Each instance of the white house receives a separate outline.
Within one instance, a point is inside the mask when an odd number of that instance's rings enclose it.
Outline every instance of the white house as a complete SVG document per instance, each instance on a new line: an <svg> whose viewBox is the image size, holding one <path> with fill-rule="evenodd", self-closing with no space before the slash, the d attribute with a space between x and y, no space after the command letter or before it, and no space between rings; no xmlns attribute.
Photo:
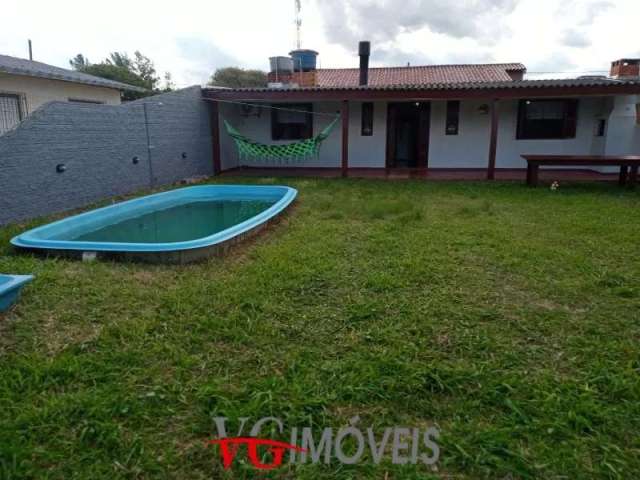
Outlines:
<svg viewBox="0 0 640 480"><path fill-rule="evenodd" d="M14 127L23 119L43 104L53 101L61 101L116 105L121 103L121 94L122 90L144 91L144 89L114 81L38 62L4 55L0 55L0 135Z"/></svg>
<svg viewBox="0 0 640 480"><path fill-rule="evenodd" d="M244 135L260 143L277 144L297 141L317 135L332 119L332 114L341 116L341 125L323 144L318 157L292 166L341 169L346 176L351 169L414 169L420 171L439 169L483 169L491 179L497 169L523 169L527 165L521 154L602 155L640 155L639 97L640 91L640 59L627 59L613 62L610 76L549 80L526 80L526 67L519 63L468 65L442 65L368 68L369 42L361 42L359 69L316 69L312 51L293 51L294 63L298 65L296 55L302 55L304 62L292 70L282 69L270 73L270 85L266 88L231 89L211 88L202 90L204 98L211 102L214 127L214 167L219 171L243 166L234 144L220 121L226 120ZM248 166L288 167L276 163L255 161ZM310 113L271 109L265 106L306 111Z"/></svg>

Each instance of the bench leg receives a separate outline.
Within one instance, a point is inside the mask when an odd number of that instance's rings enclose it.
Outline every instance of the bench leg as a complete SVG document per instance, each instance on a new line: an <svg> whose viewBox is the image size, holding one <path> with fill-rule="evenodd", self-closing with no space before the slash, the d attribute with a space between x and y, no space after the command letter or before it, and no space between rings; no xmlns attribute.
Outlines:
<svg viewBox="0 0 640 480"><path fill-rule="evenodd" d="M619 179L619 184L620 186L624 186L626 184L627 180L628 170L628 166L624 165L623 164L620 168Z"/></svg>
<svg viewBox="0 0 640 480"><path fill-rule="evenodd" d="M539 166L534 164L529 163L527 167L527 185L532 187L536 187L538 184L538 170Z"/></svg>
<svg viewBox="0 0 640 480"><path fill-rule="evenodd" d="M631 167L629 174L627 178L627 185L631 187L633 187L636 185L637 181L639 166L635 165Z"/></svg>

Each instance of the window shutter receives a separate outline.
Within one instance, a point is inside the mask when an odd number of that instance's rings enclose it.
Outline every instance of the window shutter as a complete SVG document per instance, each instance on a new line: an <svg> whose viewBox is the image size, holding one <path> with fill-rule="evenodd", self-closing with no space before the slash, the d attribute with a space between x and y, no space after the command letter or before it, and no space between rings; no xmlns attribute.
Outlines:
<svg viewBox="0 0 640 480"><path fill-rule="evenodd" d="M374 104L371 102L363 102L361 106L361 136L373 136L373 122Z"/></svg>
<svg viewBox="0 0 640 480"><path fill-rule="evenodd" d="M578 100L572 100L566 100L566 112L564 124L564 138L575 138L576 134L577 122L577 118Z"/></svg>
<svg viewBox="0 0 640 480"><path fill-rule="evenodd" d="M447 101L446 110L445 135L458 135L459 127L460 105L460 101L455 100L453 101Z"/></svg>

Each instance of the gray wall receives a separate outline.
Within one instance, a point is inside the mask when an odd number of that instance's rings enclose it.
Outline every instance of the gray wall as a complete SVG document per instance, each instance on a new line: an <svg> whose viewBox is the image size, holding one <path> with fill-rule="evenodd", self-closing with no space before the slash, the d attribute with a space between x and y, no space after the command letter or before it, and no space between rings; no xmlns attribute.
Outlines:
<svg viewBox="0 0 640 480"><path fill-rule="evenodd" d="M101 199L159 185L168 184L193 176L212 174L211 138L208 105L202 100L200 87L192 87L179 91L155 96L117 106L52 102L38 109L15 129L0 137L0 224L80 207ZM65 173L56 173L57 164L65 164ZM132 163L135 156L139 159L137 164ZM181 158L184 151L187 159Z"/></svg>
<svg viewBox="0 0 640 480"><path fill-rule="evenodd" d="M577 126L575 138L546 140L520 140L516 138L518 110L518 100L501 99L499 106L499 129L498 133L496 167L521 169L526 168L526 161L520 156L524 154L593 155L603 154L604 137L594 136L597 118L607 118L607 99L602 97L579 97ZM462 100L460 107L459 135L445 135L446 117L446 101L435 101L431 103L432 107L430 138L429 164L430 168L487 168L490 133L490 115L481 112L480 107L489 103L481 100Z"/></svg>
<svg viewBox="0 0 640 480"><path fill-rule="evenodd" d="M361 136L361 128L362 102L350 102L349 109L349 167L354 168L366 167L385 168L386 164L387 122L387 114L388 106L387 102L374 102L374 111L373 134L370 136ZM336 129L335 137L340 149L341 141L341 137L340 124ZM340 159L340 152L335 155Z"/></svg>
<svg viewBox="0 0 640 480"><path fill-rule="evenodd" d="M640 100L640 96L631 95L629 96L618 96L613 103L612 109L607 128L607 133L605 150L607 155L633 154L637 155L640 151L640 127L637 123L636 116L636 105Z"/></svg>

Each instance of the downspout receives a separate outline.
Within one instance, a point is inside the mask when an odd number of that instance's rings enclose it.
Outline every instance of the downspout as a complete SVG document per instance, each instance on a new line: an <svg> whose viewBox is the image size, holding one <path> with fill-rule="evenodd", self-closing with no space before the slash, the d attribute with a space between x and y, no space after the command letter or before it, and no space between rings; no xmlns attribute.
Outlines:
<svg viewBox="0 0 640 480"><path fill-rule="evenodd" d="M150 183L151 189L155 183L153 170L151 153L152 149L152 146L150 142L150 136L148 115L147 106L146 101L143 105L145 124L146 135L147 147L148 160Z"/></svg>

